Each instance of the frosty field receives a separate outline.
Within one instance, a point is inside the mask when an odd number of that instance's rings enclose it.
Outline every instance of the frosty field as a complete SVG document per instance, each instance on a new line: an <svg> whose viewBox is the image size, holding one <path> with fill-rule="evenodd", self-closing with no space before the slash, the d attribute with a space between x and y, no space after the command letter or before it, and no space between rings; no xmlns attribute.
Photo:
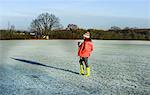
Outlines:
<svg viewBox="0 0 150 95"><path fill-rule="evenodd" d="M110 41L100 40L94 40L94 51L92 55L89 60L89 63L91 67L91 76L89 77L79 75L79 67L77 53L77 44L78 40L4 40L0 42L0 95L59 95L57 94L64 95L150 95L150 41L114 41L108 40Z"/></svg>

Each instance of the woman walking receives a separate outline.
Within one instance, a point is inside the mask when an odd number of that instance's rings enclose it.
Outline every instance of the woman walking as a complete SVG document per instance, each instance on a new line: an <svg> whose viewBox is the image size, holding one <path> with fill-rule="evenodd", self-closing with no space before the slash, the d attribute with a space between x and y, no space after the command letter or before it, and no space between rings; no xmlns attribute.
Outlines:
<svg viewBox="0 0 150 95"><path fill-rule="evenodd" d="M84 41L84 42L80 44L80 42L78 42L78 47L79 45L78 51L78 55L80 58L79 62L80 64L80 74L83 75L90 76L90 67L88 63L88 58L90 57L91 53L93 50L93 43L90 37L90 33L88 32L87 32L83 35ZM83 71L86 70L86 73ZM85 66L86 68L87 69L84 68Z"/></svg>

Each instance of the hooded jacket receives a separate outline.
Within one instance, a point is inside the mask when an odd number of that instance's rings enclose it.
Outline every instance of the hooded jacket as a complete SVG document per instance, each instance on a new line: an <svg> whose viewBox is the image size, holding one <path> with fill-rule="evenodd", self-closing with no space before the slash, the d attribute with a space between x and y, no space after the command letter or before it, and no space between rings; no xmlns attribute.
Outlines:
<svg viewBox="0 0 150 95"><path fill-rule="evenodd" d="M78 51L78 56L81 57L90 57L91 54L93 50L93 45L92 41L88 40L84 40L84 42L79 46Z"/></svg>

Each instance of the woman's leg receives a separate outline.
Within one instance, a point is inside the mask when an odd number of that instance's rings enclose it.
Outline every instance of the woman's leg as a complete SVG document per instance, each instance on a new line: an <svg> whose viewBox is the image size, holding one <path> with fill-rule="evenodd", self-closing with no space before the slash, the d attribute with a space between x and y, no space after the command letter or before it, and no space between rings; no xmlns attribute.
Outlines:
<svg viewBox="0 0 150 95"><path fill-rule="evenodd" d="M88 62L88 57L84 57L82 58L85 64L86 68L88 68L89 67Z"/></svg>
<svg viewBox="0 0 150 95"><path fill-rule="evenodd" d="M83 59L81 57L79 61L80 65L83 65Z"/></svg>
<svg viewBox="0 0 150 95"><path fill-rule="evenodd" d="M90 68L88 62L88 57L84 57L83 60L85 64L86 68L86 76L90 76Z"/></svg>
<svg viewBox="0 0 150 95"><path fill-rule="evenodd" d="M81 57L79 61L80 65L80 74L83 75L84 74L84 70L83 59Z"/></svg>

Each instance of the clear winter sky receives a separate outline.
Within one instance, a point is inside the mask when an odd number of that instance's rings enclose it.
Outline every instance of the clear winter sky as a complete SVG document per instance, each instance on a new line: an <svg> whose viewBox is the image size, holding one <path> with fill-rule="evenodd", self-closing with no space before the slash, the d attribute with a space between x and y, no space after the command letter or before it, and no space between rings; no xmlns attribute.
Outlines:
<svg viewBox="0 0 150 95"><path fill-rule="evenodd" d="M77 24L79 27L84 28L108 29L112 26L118 26L122 28L127 26L129 27L150 28L150 0L0 0L0 29L7 29L8 25L8 21L11 24L15 25L16 30L17 29L21 29L25 30L29 28L31 23L32 19L34 19L40 14L44 12L46 12L51 13L60 18L60 20L61 24L65 27L69 24Z"/></svg>

